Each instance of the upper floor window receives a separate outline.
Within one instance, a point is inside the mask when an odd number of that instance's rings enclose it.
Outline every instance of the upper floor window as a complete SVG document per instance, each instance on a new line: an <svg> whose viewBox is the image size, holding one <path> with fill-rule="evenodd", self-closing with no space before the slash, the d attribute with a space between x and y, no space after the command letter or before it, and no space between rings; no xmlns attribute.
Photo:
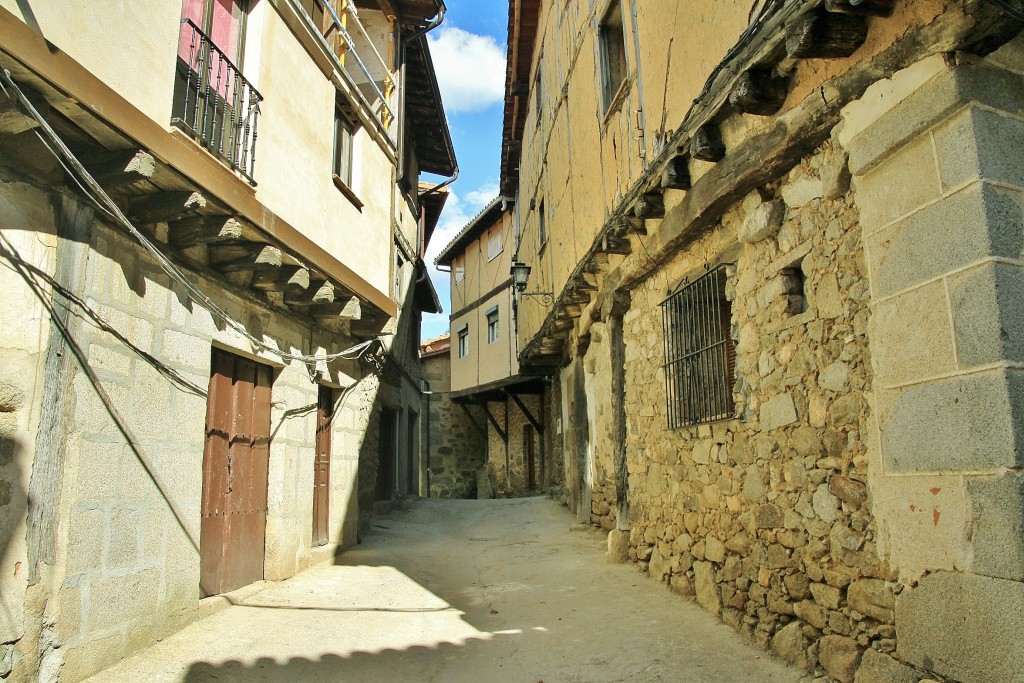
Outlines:
<svg viewBox="0 0 1024 683"><path fill-rule="evenodd" d="M455 282L458 283L465 279L465 264L463 256L460 256L453 260L452 266Z"/></svg>
<svg viewBox="0 0 1024 683"><path fill-rule="evenodd" d="M464 324L458 331L458 357L461 358L468 356L469 352L469 343L468 324Z"/></svg>
<svg viewBox="0 0 1024 683"><path fill-rule="evenodd" d="M615 0L609 6L601 22L599 32L603 98L603 106L606 111L612 104L614 99L626 77L626 58L624 28L620 0Z"/></svg>
<svg viewBox="0 0 1024 683"><path fill-rule="evenodd" d="M332 169L333 175L347 187L351 189L352 183L353 149L353 138L355 127L344 112L341 106L336 103L334 117L334 129L333 164Z"/></svg>
<svg viewBox="0 0 1024 683"><path fill-rule="evenodd" d="M492 260L498 256L503 252L503 234L501 226L496 226L488 232L488 243L487 252L489 261Z"/></svg>
<svg viewBox="0 0 1024 683"><path fill-rule="evenodd" d="M171 123L187 133L203 146L253 183L253 176L259 107L262 97L241 73L248 0L183 0Z"/></svg>
<svg viewBox="0 0 1024 683"><path fill-rule="evenodd" d="M534 96L535 114L539 124L543 109L542 73L543 63L539 59L535 75L533 92Z"/></svg>
<svg viewBox="0 0 1024 683"><path fill-rule="evenodd" d="M662 302L668 425L671 429L708 423L733 417L733 380L735 353L731 332L731 305L726 296L726 269L720 266L681 287Z"/></svg>
<svg viewBox="0 0 1024 683"><path fill-rule="evenodd" d="M499 311L497 305L486 311L487 329L487 335L488 343L495 343L499 338Z"/></svg>

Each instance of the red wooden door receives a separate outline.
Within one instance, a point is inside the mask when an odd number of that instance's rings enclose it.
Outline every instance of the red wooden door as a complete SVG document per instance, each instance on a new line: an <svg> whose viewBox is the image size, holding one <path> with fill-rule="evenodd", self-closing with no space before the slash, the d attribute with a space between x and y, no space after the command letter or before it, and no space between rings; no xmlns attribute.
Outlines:
<svg viewBox="0 0 1024 683"><path fill-rule="evenodd" d="M203 471L202 517L200 545L201 567L201 588L204 595L217 595L263 579L270 435L271 368L214 348L209 391Z"/></svg>
<svg viewBox="0 0 1024 683"><path fill-rule="evenodd" d="M331 446L331 429L334 406L334 393L329 387L319 386L314 471L313 524L313 546L319 546L327 544L329 540L329 502Z"/></svg>

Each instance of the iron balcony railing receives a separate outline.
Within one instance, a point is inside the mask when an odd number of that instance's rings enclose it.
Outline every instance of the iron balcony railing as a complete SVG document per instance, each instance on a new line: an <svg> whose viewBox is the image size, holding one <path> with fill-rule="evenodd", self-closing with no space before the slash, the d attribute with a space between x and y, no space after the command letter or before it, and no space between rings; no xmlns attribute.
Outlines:
<svg viewBox="0 0 1024 683"><path fill-rule="evenodd" d="M264 99L222 50L190 19L183 19L176 78L174 104L171 123L185 131L194 139L254 185L255 152L260 103Z"/></svg>

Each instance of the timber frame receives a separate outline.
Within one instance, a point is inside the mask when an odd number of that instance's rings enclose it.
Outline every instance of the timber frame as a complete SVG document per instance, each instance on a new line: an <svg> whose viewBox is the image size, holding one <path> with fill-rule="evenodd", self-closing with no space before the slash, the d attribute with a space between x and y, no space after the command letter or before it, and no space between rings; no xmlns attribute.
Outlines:
<svg viewBox="0 0 1024 683"><path fill-rule="evenodd" d="M0 63L58 134L67 141L90 173L140 230L149 236L173 260L218 279L222 284L265 306L359 338L371 338L387 332L398 310L395 302L257 200L253 189L187 136L167 129L152 121L63 52L56 50L8 11L0 8ZM0 142L15 153L30 154L35 138L16 139L15 135L34 127L35 120L0 95ZM65 175L34 164L22 164L39 170L42 183L62 183Z"/></svg>
<svg viewBox="0 0 1024 683"><path fill-rule="evenodd" d="M562 288L537 333L522 348L519 359L522 372L552 372L588 347L591 324L607 318L617 296L636 287L677 251L712 229L727 209L752 190L787 173L804 156L825 141L839 120L842 107L862 96L868 86L928 56L967 50L985 52L1019 31L1022 25L982 0L956 0L932 23L915 26L884 50L817 87L800 102L779 114L788 95L796 60L814 57L833 58L851 55L868 36L864 13L883 19L892 11L892 2L885 0L858 9L836 0L791 0L770 16L747 43L737 47L713 73L701 95L639 179L624 194ZM528 79L539 8L533 0L514 0L510 13L509 47L502 154L502 194L514 195L518 185L518 163L525 117L519 85ZM767 128L727 150L718 129L720 122L739 112L774 118ZM692 184L686 170L691 157L716 164ZM666 207L665 190L685 191L681 199Z"/></svg>

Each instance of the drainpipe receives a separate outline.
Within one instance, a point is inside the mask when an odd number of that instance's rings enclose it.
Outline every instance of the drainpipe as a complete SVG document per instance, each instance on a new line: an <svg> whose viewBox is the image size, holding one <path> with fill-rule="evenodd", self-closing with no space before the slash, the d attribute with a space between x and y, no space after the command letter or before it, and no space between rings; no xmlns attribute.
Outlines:
<svg viewBox="0 0 1024 683"><path fill-rule="evenodd" d="M429 500L431 496L431 429L430 425L431 411L431 397L433 393L430 389L430 382L421 378L421 394L426 397L426 432L425 436L426 470L426 496Z"/></svg>

